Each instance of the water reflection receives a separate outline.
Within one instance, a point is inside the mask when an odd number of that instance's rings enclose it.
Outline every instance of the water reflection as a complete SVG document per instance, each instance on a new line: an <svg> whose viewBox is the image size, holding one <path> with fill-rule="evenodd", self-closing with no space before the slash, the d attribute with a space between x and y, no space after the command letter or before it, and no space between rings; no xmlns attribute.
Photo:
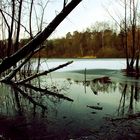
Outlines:
<svg viewBox="0 0 140 140"><path fill-rule="evenodd" d="M124 116L126 114L130 115L136 113L136 111L135 113L137 107L140 107L138 106L137 105L138 101L139 103L140 95L139 97L140 92L140 88L136 82L135 84L131 85L125 84L121 85L123 84L120 84L122 92L119 104L118 111L118 116Z"/></svg>
<svg viewBox="0 0 140 140"><path fill-rule="evenodd" d="M112 115L118 117L123 117L129 115L134 114L140 111L140 102L139 104L140 96L140 87L138 83L139 82L134 82L131 84L123 81L123 83L119 82L111 81L112 80L108 78L110 77L103 77L101 78L96 78L92 80L86 81L87 82L83 81L73 80L74 84L80 85L81 84L83 85L85 89L90 88L93 94L97 96L103 96L100 94L109 94L108 99L103 99L101 99L105 101L105 100L109 103L112 102L112 104L116 106L116 110L113 111L115 112L109 115ZM113 101L109 100L113 98L113 96L117 99L115 100L119 102L117 103L113 103ZM94 109L95 109L95 104L94 106L90 105L87 106ZM72 79L66 79L71 82L72 85ZM119 97L114 96L113 93L114 93ZM96 112L94 111L91 113L96 114ZM87 90L85 90L85 93L87 93ZM96 107L98 108L97 104ZM112 98L110 98L111 96Z"/></svg>
<svg viewBox="0 0 140 140"><path fill-rule="evenodd" d="M12 83L8 84L10 85L1 85L0 88L1 95L0 98L0 112L1 110L0 119L0 136L7 139L15 140L19 140L37 139L44 139L49 138L47 139L53 138L57 134L57 138L59 133L58 133L53 132L51 127L55 124L55 122L51 122L50 118L58 113L55 105L60 103L63 101L61 100L74 101L59 92L64 89L59 89L54 86L50 88L54 88L50 91L48 89L44 89L40 87L33 86L33 84L29 84L19 85ZM50 113L48 115L48 112L52 112Z"/></svg>
<svg viewBox="0 0 140 140"><path fill-rule="evenodd" d="M1 118L0 123L4 125L0 125L0 132L5 133L4 135L11 138L15 140L15 137L19 138L15 132L12 132L11 128L15 128L22 132L18 133L22 136L24 131L27 134L21 139L32 139L36 138L49 139L54 139L57 137L62 137L66 139L76 136L84 135L88 135L89 130L93 130L98 128L104 124L104 117L108 116L117 117L122 117L140 112L140 101L139 103L140 95L140 85L136 82L131 84L126 82L120 82L111 80L109 77L102 77L98 78L95 78L91 80L87 79L82 81L78 79L74 80L71 78L63 79L65 78L60 78L52 79L56 81L57 85L50 86L48 91L49 78L44 83L42 78L41 87L37 87L32 84L25 84L24 86L8 85L1 85L0 88L1 95L0 98L0 104ZM10 124L10 128L8 128L8 133L3 126L6 124ZM62 94L56 95L55 92L59 93L66 93ZM48 92L52 89L54 92ZM15 134L15 136L11 136ZM62 88L55 88L60 87Z"/></svg>

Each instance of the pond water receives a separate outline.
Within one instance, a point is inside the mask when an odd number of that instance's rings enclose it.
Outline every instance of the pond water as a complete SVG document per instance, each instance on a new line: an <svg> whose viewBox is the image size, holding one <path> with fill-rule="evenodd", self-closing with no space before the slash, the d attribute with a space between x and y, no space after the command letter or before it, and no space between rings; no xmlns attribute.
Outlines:
<svg viewBox="0 0 140 140"><path fill-rule="evenodd" d="M72 137L84 135L88 135L89 132L98 130L105 122L108 117L114 118L119 117L124 117L131 114L140 113L140 80L130 77L125 76L121 69L125 69L125 59L51 59L47 60L42 58L41 63L40 71L49 69L72 60L74 62L68 66L64 68L42 77L39 80L41 87L46 87L50 90L55 92L57 91L74 100L73 102L48 96L34 95L33 96L39 103L43 103L48 108L47 111L43 112L43 118L42 115L42 111L39 106L36 109L36 113L34 112L35 108L28 100L20 98L20 110L17 102L15 94L11 93L11 87L2 85L0 89L1 94L0 99L0 107L1 115L11 116L15 116L18 114L19 110L23 112L27 120L32 121L33 119L38 120L40 125L38 126L40 130L42 135L47 132L49 134L65 136L68 135ZM37 64L33 64L35 69L36 65ZM45 130L40 128L41 125ZM37 80L33 82L37 84ZM35 124L39 124L35 120Z"/></svg>

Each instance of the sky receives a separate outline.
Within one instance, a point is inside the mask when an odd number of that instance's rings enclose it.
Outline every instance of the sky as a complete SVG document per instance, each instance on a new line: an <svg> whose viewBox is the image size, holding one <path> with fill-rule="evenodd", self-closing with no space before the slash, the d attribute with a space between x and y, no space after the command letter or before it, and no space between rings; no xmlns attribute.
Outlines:
<svg viewBox="0 0 140 140"><path fill-rule="evenodd" d="M121 0L82 0L82 2L71 12L57 28L52 34L50 37L52 38L56 38L63 37L69 32L78 31L83 31L95 24L97 22L113 22L113 20L111 16L122 14L118 12L121 10L120 2ZM32 16L32 30L34 35L37 34L40 30L39 28L42 15L43 11L42 9L44 9L43 23L43 27L42 29L46 27L56 16L63 8L63 1L65 0L34 0L34 4ZM29 1L24 1L24 5L22 9L22 22L28 31L29 29L29 21L30 15L29 17L30 10L29 12L30 7L30 3L27 2ZM20 32L21 36L20 38L27 37L29 36L23 27L22 27ZM72 0L68 0L69 3ZM48 2L47 4L46 6L46 2Z"/></svg>
<svg viewBox="0 0 140 140"><path fill-rule="evenodd" d="M111 12L110 14L115 14L113 13L112 13L113 8L116 4L116 11L114 10L113 12L117 12L117 0L83 0L69 15L58 27L55 31L51 36L51 37L55 38L59 37L64 36L67 34L65 33L76 31L74 30L82 31L89 27L93 25L98 21L99 22L105 21L110 22L114 21L113 20L109 14L107 11ZM63 4L62 3L63 0L56 0L51 3L50 4L50 10L56 8L54 16L58 13L56 12L61 10ZM53 13L54 13L52 10L50 17L54 18L53 17ZM49 5L48 6L49 8Z"/></svg>
<svg viewBox="0 0 140 140"><path fill-rule="evenodd" d="M124 0L82 0L82 2L70 13L51 35L50 38L55 38L64 37L68 32L79 31L83 31L90 27L95 25L96 22L107 22L112 25L115 25L117 20L118 23L124 19ZM46 3L47 2L48 2L44 12L44 18L43 27L45 28L56 16L63 8L63 1L65 0L35 0L35 7L37 15L38 21L39 24L42 14L42 8L44 8ZM33 18L32 23L32 27L36 30L37 28L37 26L36 17L35 12L32 17ZM22 16L27 15L27 19L29 14L30 13L26 13ZM129 7L129 0L126 2L128 2L127 6ZM135 0L135 2L138 2L140 0ZM29 27L29 23L27 23L27 27ZM68 0L69 3L72 0ZM35 31L35 35L37 32L37 31ZM128 10L130 9L128 8L127 8ZM28 10L23 10L26 11Z"/></svg>

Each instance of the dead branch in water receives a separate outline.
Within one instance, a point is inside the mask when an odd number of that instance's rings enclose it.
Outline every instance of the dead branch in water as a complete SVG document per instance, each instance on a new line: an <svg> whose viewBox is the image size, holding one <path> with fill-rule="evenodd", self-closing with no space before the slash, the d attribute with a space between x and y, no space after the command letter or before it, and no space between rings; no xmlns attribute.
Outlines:
<svg viewBox="0 0 140 140"><path fill-rule="evenodd" d="M87 107L93 109L98 110L102 110L103 108L104 107L97 106L93 106L87 105Z"/></svg>
<svg viewBox="0 0 140 140"><path fill-rule="evenodd" d="M66 66L72 63L74 61L70 61L66 63L58 66L54 68L50 69L40 73L37 73L25 79L15 83L19 84L22 84L32 80L35 78L38 78L36 77L47 75L49 73L53 72Z"/></svg>

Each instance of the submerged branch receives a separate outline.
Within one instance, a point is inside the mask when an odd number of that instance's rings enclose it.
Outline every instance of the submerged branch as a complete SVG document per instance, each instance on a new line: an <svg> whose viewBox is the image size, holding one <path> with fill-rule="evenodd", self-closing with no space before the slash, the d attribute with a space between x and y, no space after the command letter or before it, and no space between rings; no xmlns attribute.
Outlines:
<svg viewBox="0 0 140 140"><path fill-rule="evenodd" d="M7 78L6 80L6 78L0 81L11 85L15 88L13 89L15 89L19 92L26 98L32 102L32 103L41 107L44 109L46 109L46 108L35 101L33 100L31 96L30 96L19 88L18 85L21 85L34 90L34 91L41 92L45 95L50 95L58 98L67 100L73 102L73 99L70 98L65 96L62 94L55 93L51 91L49 91L46 89L39 88L34 86L30 84L27 84L25 83L31 80L40 76L47 75L47 74L62 68L72 63L74 61L70 61L66 63L58 66L54 68L48 70L40 73L36 73L36 74L31 76L24 80L18 82L14 82L10 79ZM15 69L15 71L13 71L9 77L10 78L13 74L13 73L15 74L16 73L18 68L22 66L26 61L26 59L20 66Z"/></svg>
<svg viewBox="0 0 140 140"><path fill-rule="evenodd" d="M59 98L60 98L73 102L74 100L65 96L62 94L55 93L47 90L46 91L44 94L53 96Z"/></svg>
<svg viewBox="0 0 140 140"><path fill-rule="evenodd" d="M47 95L49 95L62 99L73 102L74 100L70 98L63 95L64 94L59 94L48 90L48 89L39 88L34 86L30 84L21 84L24 86L34 90L35 91L42 92L42 94Z"/></svg>
<svg viewBox="0 0 140 140"><path fill-rule="evenodd" d="M22 94L22 96L26 98L32 103L35 105L36 105L42 108L42 109L46 109L47 111L47 107L37 102L30 96L18 87L15 83L11 82L11 84L15 90Z"/></svg>
<svg viewBox="0 0 140 140"><path fill-rule="evenodd" d="M25 83L34 79L35 78L39 77L40 76L47 75L49 73L53 72L66 66L72 63L74 61L70 61L66 63L58 66L54 68L48 70L40 73L37 73L25 79L15 83L20 84Z"/></svg>
<svg viewBox="0 0 140 140"><path fill-rule="evenodd" d="M37 92L45 92L47 90L45 89L34 86L30 84L24 84L26 83L22 84L19 85L21 85L31 89Z"/></svg>
<svg viewBox="0 0 140 140"><path fill-rule="evenodd" d="M104 107L97 106L93 106L87 105L87 107L93 109L98 110L102 110L103 108Z"/></svg>

